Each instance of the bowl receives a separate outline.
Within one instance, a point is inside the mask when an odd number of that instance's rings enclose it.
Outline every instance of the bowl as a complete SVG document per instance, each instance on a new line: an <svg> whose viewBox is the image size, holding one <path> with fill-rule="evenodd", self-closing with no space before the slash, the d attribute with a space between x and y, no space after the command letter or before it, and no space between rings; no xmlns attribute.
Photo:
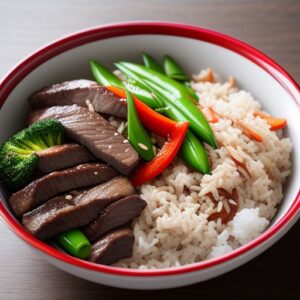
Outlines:
<svg viewBox="0 0 300 300"><path fill-rule="evenodd" d="M201 68L210 67L226 78L229 74L236 78L239 86L249 91L262 103L263 107L273 115L288 117L288 127L284 133L291 139L293 146L293 170L284 192L284 198L276 216L267 230L256 239L226 255L186 266L154 270L142 270L126 269L96 264L74 258L49 246L28 233L13 215L7 203L8 196L4 186L0 190L0 216L10 229L39 255L52 264L65 271L94 282L116 287L135 289L158 289L182 286L206 280L234 269L250 260L268 248L284 235L299 218L300 194L299 188L300 176L300 139L299 122L300 90L297 84L282 67L262 53L250 46L236 39L214 31L188 25L162 22L130 22L103 26L85 30L65 37L45 46L22 61L7 74L0 84L0 144L23 126L23 121L28 110L27 97L34 91L46 85L70 79L91 77L87 59L95 58L111 66L114 61L123 60L139 61L141 52L146 51L158 58L167 53L177 58L190 74L199 72Z"/></svg>

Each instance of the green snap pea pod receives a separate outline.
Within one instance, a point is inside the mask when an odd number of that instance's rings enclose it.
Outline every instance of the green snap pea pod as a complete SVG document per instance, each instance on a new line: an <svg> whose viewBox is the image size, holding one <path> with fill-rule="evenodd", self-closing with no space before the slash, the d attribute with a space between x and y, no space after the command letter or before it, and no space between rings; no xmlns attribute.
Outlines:
<svg viewBox="0 0 300 300"><path fill-rule="evenodd" d="M127 76L124 72L124 76L125 74L127 78L127 83L139 87L139 88L148 92L150 92L149 88L147 87L143 84L142 84L131 77Z"/></svg>
<svg viewBox="0 0 300 300"><path fill-rule="evenodd" d="M164 58L164 62L163 62L165 74L169 77L173 79L183 81L187 81L188 79L184 72L177 62L170 56L166 55Z"/></svg>
<svg viewBox="0 0 300 300"><path fill-rule="evenodd" d="M171 78L179 81L183 81L184 82L180 82L185 86L188 93L191 97L198 101L199 99L197 95L191 87L187 76L184 72L182 68L180 66L175 60L175 59L170 56L166 55L164 58L164 69L166 74Z"/></svg>
<svg viewBox="0 0 300 300"><path fill-rule="evenodd" d="M129 92L133 94L138 98L144 103L153 109L155 109L160 108L163 104L158 102L156 99L154 99L152 95L147 91L141 88L137 85L131 84L133 83L124 82L123 83L125 87Z"/></svg>
<svg viewBox="0 0 300 300"><path fill-rule="evenodd" d="M91 250L91 245L89 241L85 235L78 229L73 229L71 230L66 232L58 235L56 239L60 246L70 254L76 257L83 259L87 258L90 254Z"/></svg>
<svg viewBox="0 0 300 300"><path fill-rule="evenodd" d="M165 56L164 63L165 71L169 70L168 71L167 76L176 80L188 80L187 76L184 73L180 67L176 62L174 59L169 56ZM144 53L143 57L144 65L149 68L162 74L165 74L163 70L159 64L149 55ZM190 86L188 86L184 83L188 83L190 82L186 81L181 83L186 86L187 93L198 102L199 99L197 95ZM176 73L177 74L183 74L183 75L176 78L176 76L172 76ZM171 71L173 70L174 72Z"/></svg>
<svg viewBox="0 0 300 300"><path fill-rule="evenodd" d="M183 160L198 171L205 174L211 174L211 172L207 153L202 142L193 134L191 130L188 130L184 140L181 146L180 153ZM173 120L182 121L182 116L178 112L171 108L167 107L161 112ZM156 97L160 98L163 102L163 96L156 92Z"/></svg>
<svg viewBox="0 0 300 300"><path fill-rule="evenodd" d="M211 174L208 157L207 153L203 145L191 131L189 130L186 135L181 147L180 152L181 157L184 161L195 169L202 173L207 174Z"/></svg>
<svg viewBox="0 0 300 300"><path fill-rule="evenodd" d="M125 62L119 62L114 65L125 74L133 79L141 85L145 89L151 93L151 88L146 84L144 80L147 79L155 83L174 96L174 99L179 97L182 95L186 95L186 90L184 86L168 77L146 67L141 65ZM175 82L175 86L171 85ZM168 81L164 81L165 78Z"/></svg>
<svg viewBox="0 0 300 300"><path fill-rule="evenodd" d="M199 101L199 97L198 96L192 88L190 82L187 81L183 83L185 86L189 95L193 98L198 102Z"/></svg>
<svg viewBox="0 0 300 300"><path fill-rule="evenodd" d="M128 68L124 65L123 66L123 62L119 63L114 63L114 65L128 77L131 81L135 81L138 86L145 90L149 92L151 91L149 88L137 74ZM145 68L147 68L146 66Z"/></svg>
<svg viewBox="0 0 300 300"><path fill-rule="evenodd" d="M172 108L180 117L180 121L190 121L190 127L194 133L204 141L209 144L214 148L217 148L217 143L215 139L214 135L205 117L198 107L187 98L187 95L176 98L172 92L167 91L160 86L144 78L144 82L151 88L153 93L155 94L159 93L162 97L161 98L164 102L164 106Z"/></svg>
<svg viewBox="0 0 300 300"><path fill-rule="evenodd" d="M104 86L112 85L117 87L122 88L124 87L122 81L109 70L94 60L91 60L89 61L92 73L94 77L98 83Z"/></svg>
<svg viewBox="0 0 300 300"><path fill-rule="evenodd" d="M143 126L140 121L135 107L133 98L128 90L125 90L126 94L127 103L127 107L128 135L128 139L132 145L141 156L143 158L147 161L149 161L153 159L155 155L153 149L151 140L148 134Z"/></svg>
<svg viewBox="0 0 300 300"><path fill-rule="evenodd" d="M166 115L167 110L171 109L168 107L163 107L155 109L155 111L161 114Z"/></svg>
<svg viewBox="0 0 300 300"><path fill-rule="evenodd" d="M163 69L160 65L153 57L146 53L143 53L142 57L143 59L144 65L149 68L158 72L164 74L164 70Z"/></svg>
<svg viewBox="0 0 300 300"><path fill-rule="evenodd" d="M185 86L166 76L148 68L140 65L129 63L120 62L115 65L123 72L134 78L135 80L148 86L148 90L150 85L145 83L147 79L152 85L157 86L163 90L164 90L164 94L169 101L171 105L176 106L178 110L181 110L186 117L195 133L201 137L208 143L214 147L216 147L216 143L211 129L203 114L195 105L190 99Z"/></svg>
<svg viewBox="0 0 300 300"><path fill-rule="evenodd" d="M124 88L124 86L132 93L136 96L147 105L154 109L159 107L162 105L156 101L152 96L150 93L136 85L132 83L124 83L108 69L94 60L90 60L90 65L92 72L93 75L96 81L100 84L104 86L112 85L120 88Z"/></svg>

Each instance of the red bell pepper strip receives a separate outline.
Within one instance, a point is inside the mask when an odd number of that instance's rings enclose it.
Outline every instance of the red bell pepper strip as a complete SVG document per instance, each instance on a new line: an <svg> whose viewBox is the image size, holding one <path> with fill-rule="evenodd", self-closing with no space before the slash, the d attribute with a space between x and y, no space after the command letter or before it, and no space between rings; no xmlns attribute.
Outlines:
<svg viewBox="0 0 300 300"><path fill-rule="evenodd" d="M175 158L179 150L187 132L189 124L188 122L177 122L177 123L172 131L169 135L169 137L159 152L150 162L140 165L135 171L131 177L131 181L134 186L139 186L152 179L159 175L163 171L164 171Z"/></svg>
<svg viewBox="0 0 300 300"><path fill-rule="evenodd" d="M177 122L170 119L160 114L153 110L136 97L133 94L134 103L139 117L144 126L154 133L163 137L167 138L170 133L174 128L176 126ZM112 86L106 86L107 89L116 95L122 98L126 99L126 94L124 89L118 87Z"/></svg>
<svg viewBox="0 0 300 300"><path fill-rule="evenodd" d="M253 113L253 114L255 117L259 117L266 120L269 126L271 131L282 129L287 125L287 120L282 118L276 118L261 112L258 111Z"/></svg>
<svg viewBox="0 0 300 300"><path fill-rule="evenodd" d="M131 177L132 185L138 186L154 178L164 171L175 158L179 150L187 132L189 126L189 122L176 122L154 111L133 95L135 106L141 122L153 132L167 139L167 140L157 155L149 162L139 165ZM114 86L107 86L106 88L116 95L123 98L126 98L125 90Z"/></svg>

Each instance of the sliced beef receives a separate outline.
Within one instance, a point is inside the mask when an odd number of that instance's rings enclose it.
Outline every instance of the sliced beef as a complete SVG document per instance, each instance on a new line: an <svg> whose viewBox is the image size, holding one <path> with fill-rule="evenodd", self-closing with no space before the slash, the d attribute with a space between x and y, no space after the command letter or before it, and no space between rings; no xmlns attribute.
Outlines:
<svg viewBox="0 0 300 300"><path fill-rule="evenodd" d="M53 171L62 169L88 162L95 161L96 158L87 148L82 145L72 143L72 144L57 145L35 153L39 157L38 166L38 170L44 173L49 173Z"/></svg>
<svg viewBox="0 0 300 300"><path fill-rule="evenodd" d="M117 132L115 128L106 120L98 114L76 105L71 106L56 106L49 108L31 112L28 117L28 122L33 123L42 120L52 118L58 119L63 124L66 134L72 139L84 145L98 158L108 163L118 170L121 174L128 175L138 163L139 158L137 153L127 140Z"/></svg>
<svg viewBox="0 0 300 300"><path fill-rule="evenodd" d="M77 80L68 81L50 86L42 89L30 96L29 100L30 104L33 109L55 106L59 106L76 104L82 107L90 107L97 112L123 118L127 118L127 110L126 101L116 96L104 87L99 85L94 81L81 79Z"/></svg>
<svg viewBox="0 0 300 300"><path fill-rule="evenodd" d="M115 228L126 224L139 215L146 206L146 202L140 196L135 194L136 195L131 195L119 200L108 206L101 212L99 217L90 224L84 228L84 231L88 238L88 239L92 241L98 238L105 233Z"/></svg>
<svg viewBox="0 0 300 300"><path fill-rule="evenodd" d="M110 265L122 259L127 258L132 256L132 253L134 241L134 236L132 230L128 226L124 227L120 227L111 231L107 233L95 242L92 246L92 251L88 259L93 262L106 265Z"/></svg>
<svg viewBox="0 0 300 300"><path fill-rule="evenodd" d="M55 197L37 208L23 215L22 222L25 227L34 235L43 240L50 238L60 233L73 228L77 228L88 224L98 217L101 211L107 206L119 199L134 193L135 191L132 185L128 179L124 177L116 177L95 187L81 191L73 191L66 194Z"/></svg>
<svg viewBox="0 0 300 300"><path fill-rule="evenodd" d="M49 199L61 193L75 189L90 186L104 182L112 178L117 175L117 172L112 168L106 165L98 163L89 163L78 165L78 166L50 173L32 182L21 190L12 194L9 201L11 207L17 216L20 216L48 200Z"/></svg>

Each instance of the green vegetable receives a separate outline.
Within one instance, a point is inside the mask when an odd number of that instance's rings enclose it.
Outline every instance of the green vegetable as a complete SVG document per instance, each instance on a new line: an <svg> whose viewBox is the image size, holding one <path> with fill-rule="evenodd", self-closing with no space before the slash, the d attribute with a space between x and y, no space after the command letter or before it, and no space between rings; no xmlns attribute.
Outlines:
<svg viewBox="0 0 300 300"><path fill-rule="evenodd" d="M90 255L91 251L91 245L89 241L85 235L81 231L77 229L73 229L73 230L68 231L59 235L58 235L56 239L60 246L64 249L70 254L76 257L83 259L87 258Z"/></svg>
<svg viewBox="0 0 300 300"><path fill-rule="evenodd" d="M155 109L155 111L161 114L166 115L166 112L171 108L167 107L163 107Z"/></svg>
<svg viewBox="0 0 300 300"><path fill-rule="evenodd" d="M128 114L127 112L128 118L128 138L131 144L142 157L147 161L149 161L153 159L155 155L153 149L151 140L148 134L141 123L138 116L134 103L133 99L130 93L126 89L127 106Z"/></svg>
<svg viewBox="0 0 300 300"><path fill-rule="evenodd" d="M187 81L188 79L187 77L180 66L178 64L171 56L166 55L164 58L164 70L167 76L173 79L183 81Z"/></svg>
<svg viewBox="0 0 300 300"><path fill-rule="evenodd" d="M166 75L169 76L169 77L179 81L184 79L184 80L188 80L187 76L183 73L182 69L179 66L175 61L174 59L169 56L165 56L164 62L165 64L165 68L170 72ZM160 66L152 57L147 54L143 54L144 65L153 70L158 72L162 74L164 74L164 72ZM193 90L190 85L190 81L185 81L183 82L179 82L185 86L186 86L186 90L189 95L197 101L199 100L198 96L197 95ZM172 70L178 74L178 72L182 74L181 76L174 76L174 74Z"/></svg>
<svg viewBox="0 0 300 300"><path fill-rule="evenodd" d="M198 96L192 88L190 82L186 81L182 84L184 84L187 90L188 94L198 102L199 101L199 97Z"/></svg>
<svg viewBox="0 0 300 300"><path fill-rule="evenodd" d="M50 118L49 120L41 121L32 125L29 127L24 129L13 136L0 147L0 177L8 187L9 187L13 190L17 190L23 187L32 180L35 171L38 164L38 157L34 153L55 145L62 144L63 127L59 121Z"/></svg>
<svg viewBox="0 0 300 300"><path fill-rule="evenodd" d="M203 145L195 136L191 131L188 131L186 135L185 139L181 147L180 152L181 156L185 162L200 172L206 174L211 174L211 172L209 164L208 156L205 149Z"/></svg>
<svg viewBox="0 0 300 300"><path fill-rule="evenodd" d="M142 58L143 56L143 61L145 66L160 73L164 74L164 70L163 69L155 59L148 54L147 53L143 53Z"/></svg>
<svg viewBox="0 0 300 300"><path fill-rule="evenodd" d="M205 174L211 174L209 163L208 156L204 147L201 141L199 141L197 137L189 130L188 130L184 140L181 146L180 153L183 160L198 171ZM170 108L166 109L165 107L163 113L173 120L179 121L183 117L174 110ZM163 97L158 93L155 95L159 98Z"/></svg>
<svg viewBox="0 0 300 300"><path fill-rule="evenodd" d="M91 60L89 61L92 73L97 82L102 85L105 86L111 85L123 88L123 84L122 81L109 70L102 65L101 65L94 60Z"/></svg>
<svg viewBox="0 0 300 300"><path fill-rule="evenodd" d="M154 109L158 108L162 106L162 104L152 97L151 93L141 88L137 85L132 84L134 83L128 83L124 82L124 85L129 92L133 94L144 103L153 109Z"/></svg>
<svg viewBox="0 0 300 300"><path fill-rule="evenodd" d="M115 86L120 88L124 88L124 86L133 94L137 97L147 105L154 109L159 107L160 105L152 96L151 94L136 84L135 85L132 81L127 83L122 81L109 70L105 67L94 60L90 60L90 65L92 72L93 75L96 81L100 84L104 86Z"/></svg>
<svg viewBox="0 0 300 300"><path fill-rule="evenodd" d="M213 133L204 115L194 103L190 99L186 91L185 87L173 80L152 70L148 69L143 66L127 63L122 63L122 69L126 71L126 67L133 69L143 82L148 85L148 87L152 89L153 94L161 93L160 94L166 108L166 106L173 109L176 114L181 117L177 121L190 121L190 127L195 134L213 147L217 149L217 144Z"/></svg>

